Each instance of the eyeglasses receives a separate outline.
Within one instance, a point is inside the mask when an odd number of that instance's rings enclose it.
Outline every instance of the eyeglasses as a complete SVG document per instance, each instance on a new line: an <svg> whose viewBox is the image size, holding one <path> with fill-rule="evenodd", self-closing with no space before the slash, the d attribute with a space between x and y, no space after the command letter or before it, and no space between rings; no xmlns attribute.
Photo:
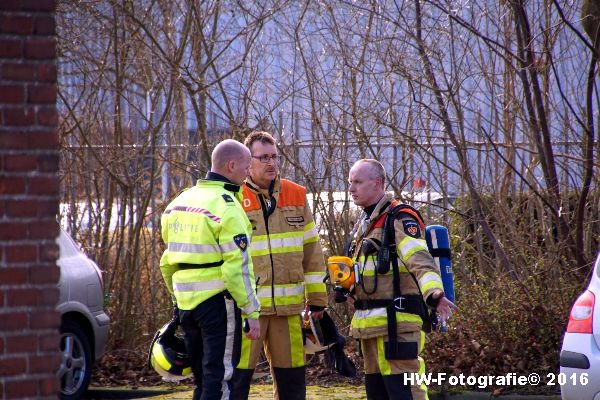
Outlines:
<svg viewBox="0 0 600 400"><path fill-rule="evenodd" d="M264 154L266 155L257 156L253 156L251 157L260 160L261 163L267 164L271 159L275 163L279 162L281 160L281 156L276 154L270 155Z"/></svg>

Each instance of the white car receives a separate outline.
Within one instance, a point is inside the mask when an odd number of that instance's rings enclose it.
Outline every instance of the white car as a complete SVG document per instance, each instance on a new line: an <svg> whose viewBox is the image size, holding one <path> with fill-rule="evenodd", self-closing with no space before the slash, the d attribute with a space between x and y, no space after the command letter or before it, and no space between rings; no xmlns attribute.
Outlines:
<svg viewBox="0 0 600 400"><path fill-rule="evenodd" d="M60 256L57 262L61 272L59 284L60 295L57 309L61 314L60 341L61 359L59 368L57 372L61 387L60 398L64 400L72 400L79 399L87 389L90 382L92 365L94 361L99 359L104 353L107 340L110 320L104 309L104 299L102 273L98 266L82 252L68 234L61 229L57 241L60 251Z"/></svg>
<svg viewBox="0 0 600 400"><path fill-rule="evenodd" d="M560 355L560 373L557 378L557 382L561 387L562 400L600 400L600 257L600 252L596 259L590 282L586 290L578 297L572 308Z"/></svg>

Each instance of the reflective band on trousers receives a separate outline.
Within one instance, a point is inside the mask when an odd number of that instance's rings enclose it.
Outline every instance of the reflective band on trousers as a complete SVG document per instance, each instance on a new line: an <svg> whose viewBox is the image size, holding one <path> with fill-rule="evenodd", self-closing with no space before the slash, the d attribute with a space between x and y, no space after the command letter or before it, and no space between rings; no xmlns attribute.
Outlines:
<svg viewBox="0 0 600 400"><path fill-rule="evenodd" d="M234 367L233 362L233 351L235 344L235 331L236 325L235 304L233 300L225 298L227 321L227 331L223 361L224 370L224 382L223 389L228 390L227 381L231 379Z"/></svg>
<svg viewBox="0 0 600 400"><path fill-rule="evenodd" d="M178 292L203 291L204 290L216 290L225 288L223 280L210 280L212 281L194 282L174 282L173 285L174 290Z"/></svg>

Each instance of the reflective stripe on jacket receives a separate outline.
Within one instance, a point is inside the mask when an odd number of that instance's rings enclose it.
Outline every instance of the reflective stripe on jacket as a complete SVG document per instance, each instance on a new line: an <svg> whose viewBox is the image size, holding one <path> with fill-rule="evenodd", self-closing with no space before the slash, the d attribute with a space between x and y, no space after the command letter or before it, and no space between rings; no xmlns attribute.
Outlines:
<svg viewBox="0 0 600 400"><path fill-rule="evenodd" d="M326 287L323 282L325 275L325 265L317 231L313 217L306 200L306 188L285 179L277 179L274 184L272 196L248 180L243 187L243 206L252 225L253 239L250 247L255 272L258 279L258 296L261 303L261 315L277 315L281 316L297 314L303 310L306 298L309 305L326 307L327 303Z"/></svg>
<svg viewBox="0 0 600 400"><path fill-rule="evenodd" d="M160 260L160 266L167 288L175 296L179 309L190 310L216 294L227 290L245 314L258 318L259 303L256 293L256 288L252 262L248 249L251 236L251 226L241 206L241 186L219 181L207 180L199 180L197 185L184 191L168 205L161 219L162 237L167 247ZM179 268L179 264L185 264L187 268Z"/></svg>
<svg viewBox="0 0 600 400"><path fill-rule="evenodd" d="M377 249L383 238L385 217L381 218L386 212L396 204L391 195L386 194L376 206L367 223L361 225L361 221L357 222L357 226L354 241L356 245L352 256L359 266L359 270L361 274L362 284L357 284L355 296L357 300L372 300L376 299L391 300L393 296L393 273L391 265L389 271L384 274L376 274L377 260ZM418 234L414 237L407 234L404 227L405 222L413 226L416 220L410 215L402 213L394 220L395 241L398 258L398 264L400 275L400 294L405 295L418 295L420 290L425 300L435 288L443 290L443 286L438 267L429 252L424 238L426 232L417 230ZM366 310L356 310L352 320L352 335L357 338L369 338L387 335L387 312L385 308L375 308ZM422 320L418 315L410 313L396 312L397 332L406 332L420 330L422 325ZM369 239L378 246L368 246ZM370 247L370 251L365 250Z"/></svg>

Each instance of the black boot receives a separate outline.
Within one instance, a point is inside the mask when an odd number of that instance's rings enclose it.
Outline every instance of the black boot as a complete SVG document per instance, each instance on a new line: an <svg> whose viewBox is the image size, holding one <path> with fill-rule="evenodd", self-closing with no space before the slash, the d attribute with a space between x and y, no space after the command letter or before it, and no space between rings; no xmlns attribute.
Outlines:
<svg viewBox="0 0 600 400"><path fill-rule="evenodd" d="M279 399L284 400L306 400L306 394L305 367L298 367L294 368L273 368L274 380L277 386L277 391Z"/></svg>
<svg viewBox="0 0 600 400"><path fill-rule="evenodd" d="M403 374L394 374L392 375L383 376L383 380L387 391L389 395L390 400L413 400L413 398L410 385L404 383L405 375Z"/></svg>
<svg viewBox="0 0 600 400"><path fill-rule="evenodd" d="M247 400L249 396L250 385L254 371L254 369L243 369L235 368L233 376L231 380L232 386L232 396L229 398L232 400Z"/></svg>
<svg viewBox="0 0 600 400"><path fill-rule="evenodd" d="M383 378L381 374L365 374L365 385L367 397L368 400L389 400Z"/></svg>

